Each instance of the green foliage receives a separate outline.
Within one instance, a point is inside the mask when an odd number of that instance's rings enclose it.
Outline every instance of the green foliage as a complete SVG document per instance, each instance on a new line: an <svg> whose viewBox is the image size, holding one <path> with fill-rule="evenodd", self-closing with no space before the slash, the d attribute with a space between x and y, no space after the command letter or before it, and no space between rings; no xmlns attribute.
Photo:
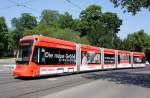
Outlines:
<svg viewBox="0 0 150 98"><path fill-rule="evenodd" d="M84 36L87 35L89 40L92 45L101 46L101 47L114 48L118 47L117 43L116 40L118 40L117 34L120 29L119 30L121 23L122 25L122 21L117 15L117 14L109 12L104 13L103 14L101 10L102 8L100 6L96 5L92 5L86 8L86 9L82 11L80 15L81 21L79 28L82 35L80 36ZM115 46L116 44L117 46Z"/></svg>
<svg viewBox="0 0 150 98"><path fill-rule="evenodd" d="M60 28L68 28L72 29L73 25L73 19L71 15L67 12L64 13L64 14L60 16L60 18L58 22L60 26Z"/></svg>
<svg viewBox="0 0 150 98"><path fill-rule="evenodd" d="M42 11L41 15L40 19L41 17L40 23L45 24L49 26L57 27L58 24L57 23L60 17L60 14L56 11L46 9Z"/></svg>
<svg viewBox="0 0 150 98"><path fill-rule="evenodd" d="M8 56L13 55L13 50L16 48L15 41L13 38L14 34L13 36L13 32L8 31L4 36L4 40L5 39L3 43L4 43L3 57L4 56Z"/></svg>
<svg viewBox="0 0 150 98"><path fill-rule="evenodd" d="M49 36L60 39L71 41L75 42L80 43L80 36L79 32L76 32L69 29L59 29L57 30L52 33L51 32Z"/></svg>
<svg viewBox="0 0 150 98"><path fill-rule="evenodd" d="M121 7L121 9L124 9L124 12L129 12L133 14L134 16L137 12L141 11L142 8L150 10L150 1L148 0L110 0L115 6L116 7L122 6Z"/></svg>
<svg viewBox="0 0 150 98"><path fill-rule="evenodd" d="M101 18L102 15L101 12L102 14L101 9L102 9L101 6L95 5L90 5L90 6L86 8L86 9L81 12L80 16L81 20L87 20L85 21L90 20L87 22L94 22L95 20L95 22L100 20L97 19Z"/></svg>
<svg viewBox="0 0 150 98"><path fill-rule="evenodd" d="M117 36L116 35L113 42L114 48L114 49L123 50L124 50L123 47L123 43L122 39Z"/></svg>
<svg viewBox="0 0 150 98"><path fill-rule="evenodd" d="M32 35L37 34L47 36L49 31L50 34L51 30L49 30L49 26L45 24L40 24L35 27L36 28L31 29L27 29L23 34L23 36Z"/></svg>
<svg viewBox="0 0 150 98"><path fill-rule="evenodd" d="M124 41L124 47L126 50L135 51L144 52L145 50L149 50L150 46L150 37L146 32L145 34L144 30L139 30L141 31L135 32L133 33L128 35L128 36Z"/></svg>
<svg viewBox="0 0 150 98"><path fill-rule="evenodd" d="M7 26L5 22L5 18L4 17L0 17L0 56L3 56L3 51L4 53L5 48L7 45L6 37L5 37L8 31L8 30Z"/></svg>
<svg viewBox="0 0 150 98"><path fill-rule="evenodd" d="M90 41L88 40L88 36L84 36L82 37L81 38L80 44L81 43L82 44L91 45Z"/></svg>
<svg viewBox="0 0 150 98"><path fill-rule="evenodd" d="M150 35L148 35L148 34L143 31L145 30L140 30L140 31L132 33L133 34L128 34L127 38L126 39L125 38L123 42L124 44L124 49L132 51L143 52L145 52L146 56L148 61L150 62Z"/></svg>
<svg viewBox="0 0 150 98"><path fill-rule="evenodd" d="M5 22L5 18L4 17L0 17L0 33L7 32L8 30L7 26Z"/></svg>
<svg viewBox="0 0 150 98"><path fill-rule="evenodd" d="M29 35L39 34L40 35L51 37L62 39L75 42L80 42L80 33L78 32L76 32L70 29L68 29L54 28L50 27L45 24L39 24L38 26L31 30L27 30L24 32L24 36Z"/></svg>
<svg viewBox="0 0 150 98"><path fill-rule="evenodd" d="M121 30L119 29L122 24L122 20L118 17L116 13L108 12L104 13L103 12L102 22L103 24L101 25L105 25L104 26L108 33L109 32L113 34L114 32L114 34L117 33L119 33L117 32Z"/></svg>
<svg viewBox="0 0 150 98"><path fill-rule="evenodd" d="M17 29L21 30L30 29L34 28L37 24L37 21L35 16L32 16L28 13L23 13L22 12L21 17L17 18L13 18L11 22L13 27L15 27Z"/></svg>
<svg viewBox="0 0 150 98"><path fill-rule="evenodd" d="M29 13L23 13L22 12L21 17L17 18L13 18L11 21L12 26L16 29L12 32L14 33L13 36L14 34L13 38L15 39L15 42L18 48L18 43L20 38L23 37L23 32L27 29L31 29L35 27L36 25L37 27L37 21L35 16L33 16Z"/></svg>
<svg viewBox="0 0 150 98"><path fill-rule="evenodd" d="M73 19L73 21L72 30L77 31L79 31L80 33L81 27L80 29L81 25L81 20L79 19Z"/></svg>
<svg viewBox="0 0 150 98"><path fill-rule="evenodd" d="M101 22L102 15L101 8L100 6L96 5L90 5L90 6L85 9L86 10L81 11L80 16L81 21L80 26L80 31L82 35L80 36L83 36L90 32L91 32L93 25L97 24L97 23Z"/></svg>

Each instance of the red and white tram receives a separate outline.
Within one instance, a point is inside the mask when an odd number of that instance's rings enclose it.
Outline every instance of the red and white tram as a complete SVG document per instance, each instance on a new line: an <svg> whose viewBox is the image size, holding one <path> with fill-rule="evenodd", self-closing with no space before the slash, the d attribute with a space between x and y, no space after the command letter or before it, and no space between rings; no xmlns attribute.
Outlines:
<svg viewBox="0 0 150 98"><path fill-rule="evenodd" d="M47 37L38 35L33 35L31 36L27 36L23 37L20 41L20 48L19 48L16 60L16 66L12 71L13 75L16 76L30 77L46 75L63 73L76 72L84 71L97 70L109 69L124 68L141 67L145 67L145 57L144 53L132 52L119 50L109 49L97 47L86 45L80 44L73 42L52 38Z"/></svg>

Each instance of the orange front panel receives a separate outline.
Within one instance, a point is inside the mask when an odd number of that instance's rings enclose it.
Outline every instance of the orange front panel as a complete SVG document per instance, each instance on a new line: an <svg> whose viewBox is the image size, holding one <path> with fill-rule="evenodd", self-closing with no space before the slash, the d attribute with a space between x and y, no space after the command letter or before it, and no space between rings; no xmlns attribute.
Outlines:
<svg viewBox="0 0 150 98"><path fill-rule="evenodd" d="M33 68L28 65L16 65L16 67L13 71L13 75L17 76L21 76L32 77L34 73L33 72Z"/></svg>

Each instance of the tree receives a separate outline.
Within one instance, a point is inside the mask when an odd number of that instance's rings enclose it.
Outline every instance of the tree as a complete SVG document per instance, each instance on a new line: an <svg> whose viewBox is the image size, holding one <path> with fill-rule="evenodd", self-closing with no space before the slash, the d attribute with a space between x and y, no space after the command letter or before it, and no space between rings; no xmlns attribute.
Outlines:
<svg viewBox="0 0 150 98"><path fill-rule="evenodd" d="M71 15L67 12L65 12L62 16L61 14L58 22L58 23L60 26L60 28L68 28L73 29L74 25L73 27L74 23L74 21L72 17L72 15Z"/></svg>
<svg viewBox="0 0 150 98"><path fill-rule="evenodd" d="M107 33L111 40L110 41L113 49L114 48L116 47L115 44L116 44L115 41L116 40L120 41L119 40L118 36L117 38L117 34L120 30L120 26L122 25L122 20L118 17L116 13L109 12L103 13L102 22L104 24L102 24L105 29L106 34Z"/></svg>
<svg viewBox="0 0 150 98"><path fill-rule="evenodd" d="M118 34L114 34L113 37L112 37L112 36L108 31L107 33L107 29L102 26L104 25L100 24L96 24L92 30L93 31L88 34L88 38L91 44L96 46L108 48L121 49L122 49L122 40L116 35ZM113 38L113 42L112 44L112 39Z"/></svg>
<svg viewBox="0 0 150 98"><path fill-rule="evenodd" d="M116 13L108 12L104 13L103 12L102 22L104 26L107 30L107 32L115 33L119 33L117 32L120 31L120 27L122 24L122 20L118 17Z"/></svg>
<svg viewBox="0 0 150 98"><path fill-rule="evenodd" d="M116 39L120 39L117 37L117 34L120 29L119 29L122 24L122 20L117 16L117 14L109 12L104 13L103 14L101 10L102 8L100 6L96 5L91 5L81 12L80 16L81 20L80 29L82 35L80 36L84 36L87 35L89 40L92 45L95 45L103 47L111 48L115 48L116 42L115 44L116 40Z"/></svg>
<svg viewBox="0 0 150 98"><path fill-rule="evenodd" d="M6 46L7 46L7 41L4 40L6 40L5 37L5 36L8 31L8 30L7 26L5 22L5 18L4 17L0 17L0 56L2 56Z"/></svg>
<svg viewBox="0 0 150 98"><path fill-rule="evenodd" d="M7 26L5 22L5 18L4 17L0 17L0 33L4 32L8 32L8 30Z"/></svg>
<svg viewBox="0 0 150 98"><path fill-rule="evenodd" d="M148 35L146 35L148 34L143 31L145 30L140 30L140 31L132 33L133 34L128 34L127 38L124 40L124 48L127 50L133 51L144 52L146 48L147 49L149 46L150 48L149 44L150 46L149 42L150 44L150 36Z"/></svg>
<svg viewBox="0 0 150 98"><path fill-rule="evenodd" d="M83 36L90 32L91 32L91 31L93 27L93 25L97 24L97 23L101 22L102 15L101 8L102 10L101 6L95 5L90 5L90 6L85 9L86 10L81 11L80 16L81 21L80 28L81 36Z"/></svg>
<svg viewBox="0 0 150 98"><path fill-rule="evenodd" d="M16 41L16 45L18 45L18 43L21 37L23 37L23 33L26 29L30 29L34 28L37 24L37 22L36 17L31 15L32 14L27 13L23 13L22 12L21 17L17 18L13 18L11 21L12 26L16 29L12 32L14 32L14 38Z"/></svg>
<svg viewBox="0 0 150 98"><path fill-rule="evenodd" d="M5 18L4 17L0 17L0 56L7 56L12 54L14 52L12 52L14 48L15 44L14 43L13 36L12 32L9 31L5 21Z"/></svg>
<svg viewBox="0 0 150 98"><path fill-rule="evenodd" d="M120 7L125 10L123 11L125 12L129 12L133 14L134 16L137 12L141 11L142 8L147 9L150 11L150 1L148 0L110 0L115 6L116 7L122 6Z"/></svg>
<svg viewBox="0 0 150 98"><path fill-rule="evenodd" d="M41 18L40 23L45 24L49 26L52 26L57 27L58 24L57 23L60 17L60 15L57 11L49 10L45 9L47 10L43 10L41 14Z"/></svg>
<svg viewBox="0 0 150 98"><path fill-rule="evenodd" d="M82 24L80 19L73 19L73 21L72 30L80 32L81 28L81 24Z"/></svg>
<svg viewBox="0 0 150 98"><path fill-rule="evenodd" d="M114 49L124 50L123 49L123 43L122 39L117 36L115 36L113 44L115 45L113 45Z"/></svg>
<svg viewBox="0 0 150 98"><path fill-rule="evenodd" d="M145 52L147 59L147 61L148 59L150 63L150 35L148 35L148 34L143 31L145 30L141 30L136 32L135 32L131 34L128 34L127 38L125 39L124 40L124 49L132 51L143 52Z"/></svg>
<svg viewBox="0 0 150 98"><path fill-rule="evenodd" d="M50 37L57 38L70 41L78 42L79 44L80 40L80 33L67 28L68 29L63 29L59 28L49 27L48 25L44 24L39 24L38 26L31 30L26 30L24 34L25 36L30 35L37 34Z"/></svg>
<svg viewBox="0 0 150 98"><path fill-rule="evenodd" d="M32 14L27 13L23 13L22 12L21 17L17 18L13 18L11 22L13 27L15 27L17 29L21 29L25 30L26 29L30 29L34 28L37 24L37 22L36 17L31 15Z"/></svg>

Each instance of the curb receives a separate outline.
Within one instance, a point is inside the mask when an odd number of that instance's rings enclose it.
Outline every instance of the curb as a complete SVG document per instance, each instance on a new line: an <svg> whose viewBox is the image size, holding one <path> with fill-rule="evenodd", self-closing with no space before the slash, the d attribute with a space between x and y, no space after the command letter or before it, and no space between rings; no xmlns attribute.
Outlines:
<svg viewBox="0 0 150 98"><path fill-rule="evenodd" d="M5 67L13 68L17 65L13 64L3 64L1 65L0 63L0 66Z"/></svg>

